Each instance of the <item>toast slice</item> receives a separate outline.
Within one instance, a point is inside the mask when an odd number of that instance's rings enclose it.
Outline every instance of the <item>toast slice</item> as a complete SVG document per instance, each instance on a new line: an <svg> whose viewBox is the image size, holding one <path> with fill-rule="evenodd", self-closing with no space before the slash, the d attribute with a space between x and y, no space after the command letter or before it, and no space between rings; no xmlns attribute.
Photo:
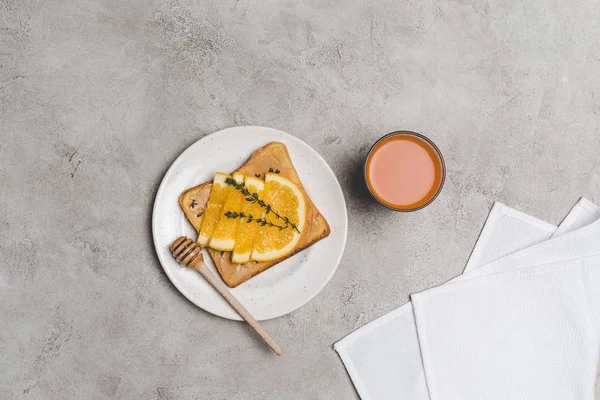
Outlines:
<svg viewBox="0 0 600 400"><path fill-rule="evenodd" d="M275 261L263 262L252 261L248 263L239 265L231 262L231 252L224 252L208 249L210 255L222 278L229 287L235 287L269 268L303 250L329 235L331 231L327 221L312 202L304 190L286 147L282 142L272 142L255 151L247 162L234 172L251 176L259 176L263 178L270 169L280 171L280 175L287 178L298 186L305 198L306 204L306 222L299 241L295 249L283 258ZM179 204L187 218L197 231L199 231L211 188L211 182L206 182L183 192L179 198Z"/></svg>

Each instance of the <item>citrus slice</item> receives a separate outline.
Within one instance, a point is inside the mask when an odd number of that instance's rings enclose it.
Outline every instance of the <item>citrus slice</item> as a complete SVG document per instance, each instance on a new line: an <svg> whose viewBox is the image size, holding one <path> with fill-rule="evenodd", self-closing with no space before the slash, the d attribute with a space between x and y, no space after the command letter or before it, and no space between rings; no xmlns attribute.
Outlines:
<svg viewBox="0 0 600 400"><path fill-rule="evenodd" d="M225 179L232 177L227 174L217 172L213 181L209 198L200 229L198 241L197 241L199 245L203 246L207 245L220 218L228 193L232 188L225 183Z"/></svg>
<svg viewBox="0 0 600 400"><path fill-rule="evenodd" d="M245 197L240 190L235 189L234 186L228 185L228 190L227 197L221 211L218 222L209 241L208 246L213 249L223 251L232 251L234 247L238 224L238 217L232 217L231 215L239 215L245 202ZM235 173L232 178L238 183L243 183L244 179L244 174Z"/></svg>
<svg viewBox="0 0 600 400"><path fill-rule="evenodd" d="M261 225L254 244L251 259L257 261L271 261L279 259L287 255L293 251L299 240L305 224L306 214L306 206L304 197L300 189L291 181L274 173L267 173L265 177L264 194L262 199L266 205L270 207L271 211L265 213L265 219L272 224Z"/></svg>
<svg viewBox="0 0 600 400"><path fill-rule="evenodd" d="M255 220L264 217L264 210L257 202L253 203L245 200L242 210L244 217L239 219L236 239L231 260L233 263L242 264L249 262L251 255L255 238L259 228L259 224ZM257 193L258 197L262 199L265 182L257 177L245 176L245 186L250 193Z"/></svg>

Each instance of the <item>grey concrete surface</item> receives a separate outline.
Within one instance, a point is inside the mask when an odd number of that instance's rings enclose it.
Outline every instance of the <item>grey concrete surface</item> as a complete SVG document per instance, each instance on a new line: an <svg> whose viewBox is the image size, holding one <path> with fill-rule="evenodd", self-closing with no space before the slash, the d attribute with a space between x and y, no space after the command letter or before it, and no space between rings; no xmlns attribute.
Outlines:
<svg viewBox="0 0 600 400"><path fill-rule="evenodd" d="M600 100L600 2L590 0L571 2L528 0L499 2L480 0L433 1L159 0L0 0L0 399L354 399L358 398L332 346L339 338L406 301L409 294L448 280L460 273L492 203L497 200L557 224L581 194L600 202ZM270 126L295 134L322 153L337 175L347 196L350 229L345 256L335 277L317 298L298 311L265 324L286 348L286 357L274 358L244 325L216 318L193 306L173 288L156 260L149 223L154 196L164 172L179 153L205 134L242 123ZM397 129L413 129L427 134L440 146L447 160L448 178L443 193L433 205L415 214L394 214L367 199L355 176L367 149L379 136Z"/></svg>

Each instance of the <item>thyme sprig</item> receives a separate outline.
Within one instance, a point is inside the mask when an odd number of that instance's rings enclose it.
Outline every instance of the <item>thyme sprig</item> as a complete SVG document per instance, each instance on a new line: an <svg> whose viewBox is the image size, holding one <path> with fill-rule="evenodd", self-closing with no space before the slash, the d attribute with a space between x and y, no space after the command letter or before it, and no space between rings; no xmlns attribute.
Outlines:
<svg viewBox="0 0 600 400"><path fill-rule="evenodd" d="M301 233L296 225L290 221L288 217L282 216L274 210L272 208L270 204L266 204L263 200L261 200L256 192L252 193L246 188L244 183L238 183L234 178L226 177L225 183L232 186L237 190L241 191L241 193L245 196L245 200L251 203L255 203L265 209L265 216L271 213L278 219L283 221L290 226L299 233Z"/></svg>
<svg viewBox="0 0 600 400"><path fill-rule="evenodd" d="M228 211L224 214L228 219L237 218L241 218L239 219L247 218L246 221L248 223L254 222L259 224L262 226L266 225L277 228L280 230L286 229L289 225L284 226L278 225L266 220L264 217L260 218L256 218L251 214L247 215L243 212L236 212Z"/></svg>

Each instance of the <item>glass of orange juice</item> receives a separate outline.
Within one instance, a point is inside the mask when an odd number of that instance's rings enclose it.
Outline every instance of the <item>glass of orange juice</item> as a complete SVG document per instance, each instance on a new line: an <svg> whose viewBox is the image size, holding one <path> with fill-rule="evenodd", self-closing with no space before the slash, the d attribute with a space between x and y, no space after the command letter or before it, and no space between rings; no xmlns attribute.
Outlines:
<svg viewBox="0 0 600 400"><path fill-rule="evenodd" d="M375 143L369 152L365 165L365 178L367 186L373 197L386 207L398 211L413 211L421 209L431 203L438 195L442 189L445 178L445 164L441 153L433 142L419 133L408 131L397 131L384 136Z"/></svg>

